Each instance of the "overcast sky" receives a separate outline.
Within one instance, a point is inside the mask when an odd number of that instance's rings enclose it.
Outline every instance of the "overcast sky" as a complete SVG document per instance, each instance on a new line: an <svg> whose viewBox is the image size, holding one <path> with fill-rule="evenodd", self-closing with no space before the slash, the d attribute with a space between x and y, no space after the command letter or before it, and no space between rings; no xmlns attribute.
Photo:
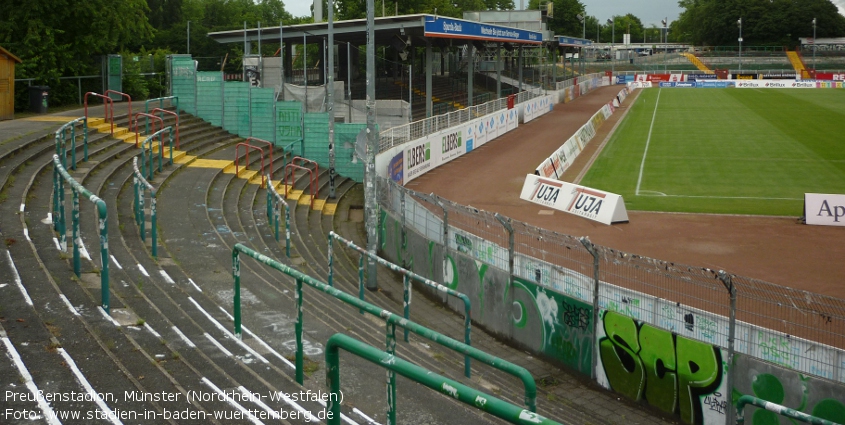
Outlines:
<svg viewBox="0 0 845 425"><path fill-rule="evenodd" d="M676 0L581 0L585 6L588 14L596 17L603 22L615 15L624 15L631 13L639 18L645 26L649 28L652 24L661 27L660 20L668 17L670 22L676 19L681 11ZM310 16L311 0L284 0L286 10L294 16ZM845 14L845 0L832 0L839 8L840 13ZM520 8L520 0L514 0L515 6ZM523 0L526 5L527 0Z"/></svg>

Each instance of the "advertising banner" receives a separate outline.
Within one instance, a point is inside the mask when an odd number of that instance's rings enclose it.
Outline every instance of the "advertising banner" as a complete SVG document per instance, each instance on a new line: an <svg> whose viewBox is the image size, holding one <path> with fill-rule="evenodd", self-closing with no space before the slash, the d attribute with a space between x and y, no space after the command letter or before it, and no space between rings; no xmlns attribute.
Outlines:
<svg viewBox="0 0 845 425"><path fill-rule="evenodd" d="M432 148L431 137L427 137L407 144L404 149L403 172L404 181L406 184L421 175L437 166L436 159L437 155L432 155ZM438 135L435 135L435 138L439 139Z"/></svg>
<svg viewBox="0 0 845 425"><path fill-rule="evenodd" d="M536 175L528 174L519 198L535 203L609 225L615 223L628 222L628 218L624 203L620 195L610 193L565 182L544 178Z"/></svg>
<svg viewBox="0 0 845 425"><path fill-rule="evenodd" d="M715 74L687 74L686 77L686 81L696 81L711 80L715 80L719 77Z"/></svg>
<svg viewBox="0 0 845 425"><path fill-rule="evenodd" d="M804 212L806 224L811 225L840 226L845 226L845 195L839 194L829 194L805 193Z"/></svg>
<svg viewBox="0 0 845 425"><path fill-rule="evenodd" d="M507 110L507 130L512 131L518 127L518 109L514 108Z"/></svg>
<svg viewBox="0 0 845 425"><path fill-rule="evenodd" d="M478 148L484 144L488 141L488 136L486 132L486 128L483 117L482 118L472 121L472 125L474 129L474 133L475 139L474 148Z"/></svg>
<svg viewBox="0 0 845 425"><path fill-rule="evenodd" d="M535 108L534 104L533 99L528 101L527 101L522 104L522 113L523 117L522 122L527 123L531 121L534 117L534 112Z"/></svg>
<svg viewBox="0 0 845 425"><path fill-rule="evenodd" d="M496 122L497 130L497 137L501 136L508 132L507 122L507 118L508 110L503 110L493 114Z"/></svg>
<svg viewBox="0 0 845 425"><path fill-rule="evenodd" d="M636 88L651 88L653 83L649 82L631 82L627 84L627 85L629 89Z"/></svg>
<svg viewBox="0 0 845 425"><path fill-rule="evenodd" d="M498 137L498 133L496 115L494 112L494 114L490 114L481 119L485 125L485 132L487 135L488 142Z"/></svg>
<svg viewBox="0 0 845 425"><path fill-rule="evenodd" d="M463 140L466 146L466 152L470 152L474 149L478 147L476 139L476 130L474 125L474 121L470 121L472 122L465 123L459 126L461 130L463 136Z"/></svg>
<svg viewBox="0 0 845 425"><path fill-rule="evenodd" d="M452 160L462 155L467 152L467 147L464 141L462 128L458 127L453 127L439 133L439 142L437 148L437 152L439 156L438 161L436 161L437 165L440 165Z"/></svg>
<svg viewBox="0 0 845 425"><path fill-rule="evenodd" d="M792 80L743 80L736 82L736 87L741 88L816 88L816 82L807 82Z"/></svg>
<svg viewBox="0 0 845 425"><path fill-rule="evenodd" d="M845 81L845 73L815 73L815 80L841 81Z"/></svg>
<svg viewBox="0 0 845 425"><path fill-rule="evenodd" d="M437 37L471 39L475 39L488 41L515 42L538 44L542 43L542 33L539 32L487 24L476 22L437 16L426 16L425 20L424 29L426 37Z"/></svg>

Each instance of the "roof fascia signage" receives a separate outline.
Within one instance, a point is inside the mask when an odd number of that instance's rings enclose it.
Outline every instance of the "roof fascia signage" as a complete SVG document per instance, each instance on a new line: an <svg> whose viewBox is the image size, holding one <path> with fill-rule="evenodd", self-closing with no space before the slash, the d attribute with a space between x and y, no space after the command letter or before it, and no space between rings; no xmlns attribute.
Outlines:
<svg viewBox="0 0 845 425"><path fill-rule="evenodd" d="M543 39L542 34L538 32L502 26L442 17L428 16L425 20L424 32L426 37L434 37L490 41L535 44L541 44Z"/></svg>

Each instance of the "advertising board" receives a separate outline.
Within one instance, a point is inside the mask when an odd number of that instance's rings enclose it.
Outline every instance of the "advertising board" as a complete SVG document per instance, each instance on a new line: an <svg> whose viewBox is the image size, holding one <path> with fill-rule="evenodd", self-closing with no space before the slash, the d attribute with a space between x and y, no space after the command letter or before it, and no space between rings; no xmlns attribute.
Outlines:
<svg viewBox="0 0 845 425"><path fill-rule="evenodd" d="M490 41L513 42L534 44L538 44L542 43L542 33L539 32L469 21L438 16L426 16L424 26L425 37L437 37L471 39Z"/></svg>
<svg viewBox="0 0 845 425"><path fill-rule="evenodd" d="M804 209L804 213L806 224L811 225L840 226L845 226L845 195L839 194L829 194L805 193Z"/></svg>
<svg viewBox="0 0 845 425"><path fill-rule="evenodd" d="M530 174L526 177L520 196L521 199L609 225L615 223L628 222L627 212L621 196L619 195L569 183Z"/></svg>

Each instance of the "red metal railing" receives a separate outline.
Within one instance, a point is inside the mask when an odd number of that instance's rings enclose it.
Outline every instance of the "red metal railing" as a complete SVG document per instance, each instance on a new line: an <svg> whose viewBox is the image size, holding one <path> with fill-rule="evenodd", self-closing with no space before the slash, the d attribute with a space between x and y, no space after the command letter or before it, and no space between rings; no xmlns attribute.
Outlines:
<svg viewBox="0 0 845 425"><path fill-rule="evenodd" d="M113 101L110 97L93 92L87 92L84 97L84 106L86 121L87 123L89 118L88 111L88 96L92 95L103 99L104 111L104 117L106 121L111 123L111 130L110 132L113 136L114 130L114 110Z"/></svg>
<svg viewBox="0 0 845 425"><path fill-rule="evenodd" d="M260 152L261 158L261 172L260 170L262 180L261 187L264 187L265 183L265 174L264 157L264 153L263 149L250 145L246 143L238 143L236 146L236 155L235 160L236 172L236 176L239 176L239 158L238 154L240 146L244 146L245 152L246 163L244 168L247 169L250 162L249 159L249 154L251 148Z"/></svg>
<svg viewBox="0 0 845 425"><path fill-rule="evenodd" d="M265 140L253 137L248 137L244 143L248 144L252 141L267 144L268 148L269 156L269 172L270 178L272 181L273 169L274 171L273 164L273 147L274 147L273 143Z"/></svg>
<svg viewBox="0 0 845 425"><path fill-rule="evenodd" d="M113 90L106 90L104 94L107 96L110 94L115 94L127 99L128 105L128 116L132 117L132 101L131 96L125 93L120 92Z"/></svg>
<svg viewBox="0 0 845 425"><path fill-rule="evenodd" d="M288 176L291 176L291 185L295 182L295 170L300 169L309 173L309 186L311 194L310 207L313 209L314 200L317 194L317 176L312 169L291 163L285 166L285 176L284 180L285 190L285 197L288 197L289 188L293 186L288 185ZM289 174L288 170L293 170Z"/></svg>
<svg viewBox="0 0 845 425"><path fill-rule="evenodd" d="M146 113L140 112L135 114L135 115L130 122L130 131L134 131L136 135L136 142L135 144L136 148L139 147L139 138L138 121L138 117L144 116L148 120L152 119L153 121L152 130L151 134L155 132L164 128L164 124L162 118ZM157 131L155 124L157 119L159 126ZM160 143L164 140L160 139Z"/></svg>
<svg viewBox="0 0 845 425"><path fill-rule="evenodd" d="M160 108L154 108L150 113L152 114L158 112L167 114L171 115L175 117L175 124L176 146L177 151L180 145L179 138L179 116L177 112L172 111Z"/></svg>
<svg viewBox="0 0 845 425"><path fill-rule="evenodd" d="M314 166L314 171L315 183L316 185L316 179L319 175L319 166L317 162L300 156L296 156L291 159L291 164L295 164L307 168L309 164Z"/></svg>

